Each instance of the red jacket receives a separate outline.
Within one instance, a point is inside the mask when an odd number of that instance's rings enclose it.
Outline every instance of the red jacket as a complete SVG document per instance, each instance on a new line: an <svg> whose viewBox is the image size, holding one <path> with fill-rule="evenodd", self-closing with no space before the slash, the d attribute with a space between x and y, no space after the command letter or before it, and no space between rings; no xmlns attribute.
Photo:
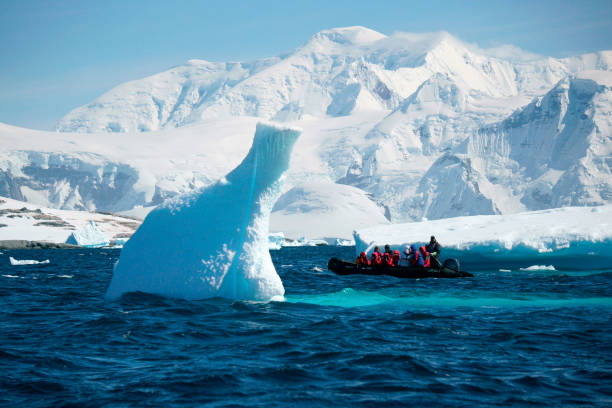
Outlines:
<svg viewBox="0 0 612 408"><path fill-rule="evenodd" d="M424 267L430 267L430 258L429 254L426 250L425 246L421 246L419 249L420 255L423 256L424 263Z"/></svg>
<svg viewBox="0 0 612 408"><path fill-rule="evenodd" d="M374 266L378 266L382 265L383 259L382 261L382 256L381 252L374 251L371 256L371 264Z"/></svg>
<svg viewBox="0 0 612 408"><path fill-rule="evenodd" d="M399 250L394 250L393 255L393 266L398 266L400 258L400 254Z"/></svg>
<svg viewBox="0 0 612 408"><path fill-rule="evenodd" d="M360 265L368 266L370 265L370 261L367 257L367 256L365 252L361 252L356 261L357 264Z"/></svg>
<svg viewBox="0 0 612 408"><path fill-rule="evenodd" d="M383 256L383 264L386 266L394 266L393 257L392 253L389 252L385 252Z"/></svg>

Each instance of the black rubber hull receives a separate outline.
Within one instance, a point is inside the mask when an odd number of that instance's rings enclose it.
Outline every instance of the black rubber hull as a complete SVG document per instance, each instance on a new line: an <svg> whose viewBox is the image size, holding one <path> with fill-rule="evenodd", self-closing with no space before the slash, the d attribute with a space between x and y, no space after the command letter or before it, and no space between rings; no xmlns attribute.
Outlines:
<svg viewBox="0 0 612 408"><path fill-rule="evenodd" d="M352 275L356 274L367 275L383 275L392 276L400 278L412 278L412 279L433 277L438 278L450 278L473 277L471 273L464 271L457 271L443 267L439 269L435 268L413 267L371 267L367 266L363 267L351 262L344 261L337 258L331 258L328 263L328 269L338 275Z"/></svg>

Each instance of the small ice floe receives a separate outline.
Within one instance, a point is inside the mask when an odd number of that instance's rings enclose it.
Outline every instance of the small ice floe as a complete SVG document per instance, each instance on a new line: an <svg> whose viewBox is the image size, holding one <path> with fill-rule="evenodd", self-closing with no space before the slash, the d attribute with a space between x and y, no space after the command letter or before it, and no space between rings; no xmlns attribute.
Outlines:
<svg viewBox="0 0 612 408"><path fill-rule="evenodd" d="M57 278L65 278L69 279L73 278L73 275L56 275Z"/></svg>
<svg viewBox="0 0 612 408"><path fill-rule="evenodd" d="M511 272L511 270L509 269L499 269L500 272Z"/></svg>
<svg viewBox="0 0 612 408"><path fill-rule="evenodd" d="M554 266L552 265L533 265L526 268L520 268L521 271L528 271L547 270L554 271L556 270Z"/></svg>
<svg viewBox="0 0 612 408"><path fill-rule="evenodd" d="M315 266L314 268L313 266L313 271L319 272L323 272L323 269L317 266Z"/></svg>
<svg viewBox="0 0 612 408"><path fill-rule="evenodd" d="M10 262L12 266L21 265L27 265L44 264L48 264L50 263L49 259L43 261L31 260L18 260L12 257L9 257Z"/></svg>
<svg viewBox="0 0 612 408"><path fill-rule="evenodd" d="M24 278L16 275L4 274L1 276L8 278L22 278L22 279Z"/></svg>

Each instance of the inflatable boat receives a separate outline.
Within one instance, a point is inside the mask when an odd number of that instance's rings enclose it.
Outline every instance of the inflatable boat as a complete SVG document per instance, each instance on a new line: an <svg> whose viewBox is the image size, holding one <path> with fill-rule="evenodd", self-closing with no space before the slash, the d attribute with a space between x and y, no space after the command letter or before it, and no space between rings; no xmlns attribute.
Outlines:
<svg viewBox="0 0 612 408"><path fill-rule="evenodd" d="M411 279L432 277L439 278L450 278L473 277L473 274L460 270L459 262L455 259L447 259L440 268L432 267L412 267L368 266L358 265L355 263L342 260L334 257L329 260L328 265L328 269L338 275L352 275L356 274L367 275L386 275L401 278L413 278Z"/></svg>

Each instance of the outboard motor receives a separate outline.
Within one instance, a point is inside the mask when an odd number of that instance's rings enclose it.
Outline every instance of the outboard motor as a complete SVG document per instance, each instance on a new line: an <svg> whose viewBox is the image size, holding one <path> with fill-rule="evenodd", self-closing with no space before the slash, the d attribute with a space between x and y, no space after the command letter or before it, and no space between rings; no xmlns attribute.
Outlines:
<svg viewBox="0 0 612 408"><path fill-rule="evenodd" d="M458 259L452 258L450 258L445 260L442 266L442 269L446 268L452 270L456 272L460 272L460 265Z"/></svg>

